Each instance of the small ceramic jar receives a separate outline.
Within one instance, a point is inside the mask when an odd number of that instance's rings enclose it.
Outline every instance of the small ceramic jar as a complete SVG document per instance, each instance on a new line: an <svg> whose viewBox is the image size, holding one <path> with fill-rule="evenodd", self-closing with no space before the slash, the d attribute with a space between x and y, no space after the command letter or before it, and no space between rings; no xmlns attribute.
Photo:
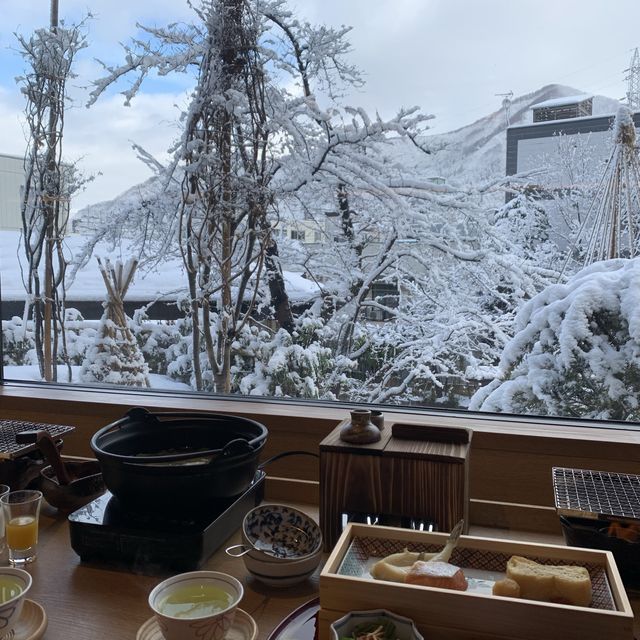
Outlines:
<svg viewBox="0 0 640 640"><path fill-rule="evenodd" d="M340 433L340 437L343 441L355 444L369 444L377 442L381 439L380 429L371 422L371 411L364 409L355 409L350 412L351 417L351 421L344 426Z"/></svg>

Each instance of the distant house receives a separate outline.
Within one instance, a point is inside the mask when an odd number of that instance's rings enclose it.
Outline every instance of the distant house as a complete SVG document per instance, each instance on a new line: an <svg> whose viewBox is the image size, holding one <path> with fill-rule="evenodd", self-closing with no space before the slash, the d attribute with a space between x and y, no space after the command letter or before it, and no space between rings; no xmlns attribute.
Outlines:
<svg viewBox="0 0 640 640"><path fill-rule="evenodd" d="M316 244L325 242L324 229L320 227L318 223L312 220L293 220L279 224L277 230L281 236L292 240L296 240L304 244Z"/></svg>
<svg viewBox="0 0 640 640"><path fill-rule="evenodd" d="M547 100L543 102L532 105L533 123L569 119L590 116L593 114L593 96L583 94L576 96L571 96Z"/></svg>
<svg viewBox="0 0 640 640"><path fill-rule="evenodd" d="M24 157L5 154L0 154L0 230L22 230L21 201L25 182ZM69 211L69 203L65 202L63 213L68 217ZM69 166L62 164L64 179L64 169Z"/></svg>

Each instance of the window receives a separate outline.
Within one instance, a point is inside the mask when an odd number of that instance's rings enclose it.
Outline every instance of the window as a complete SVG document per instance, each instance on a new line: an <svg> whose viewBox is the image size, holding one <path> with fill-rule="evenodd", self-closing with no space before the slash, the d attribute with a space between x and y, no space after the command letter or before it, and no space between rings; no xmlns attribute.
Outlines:
<svg viewBox="0 0 640 640"><path fill-rule="evenodd" d="M394 319L393 310L397 308L399 304L399 293L397 284L393 283L378 282L374 282L371 288L370 298L371 304L365 308L366 317L370 320L375 321L384 321Z"/></svg>
<svg viewBox="0 0 640 640"><path fill-rule="evenodd" d="M628 0L617 11L560 9L551 26L541 4L500 2L488 8L456 0L434 13L427 4L405 8L399 18L380 2L373 23L348 3L309 1L302 7L263 16L254 0L234 29L210 32L220 0L206 1L200 15L182 0L152 12L136 4L116 26L106 14L86 21L73 8L56 30L47 30L47 17L15 5L4 20L19 35L1 55L0 98L4 129L0 160L0 258L3 378L282 398L331 399L503 413L639 421L640 340L635 331L633 282L640 274L640 172L636 136L640 123L640 53L625 51L619 42L633 42L640 7ZM244 56L213 77L200 66L237 46L234 34L242 36ZM456 54L447 55L452 32L460 43ZM552 83L557 76L571 78L571 87ZM422 60L440 59L426 74ZM55 51L57 56L33 57L37 51ZM605 67L610 81L604 89L600 75ZM406 104L421 104L422 110L400 110ZM540 42L540 25L552 31ZM58 91L66 100L47 102ZM103 59L102 70L88 60Z"/></svg>

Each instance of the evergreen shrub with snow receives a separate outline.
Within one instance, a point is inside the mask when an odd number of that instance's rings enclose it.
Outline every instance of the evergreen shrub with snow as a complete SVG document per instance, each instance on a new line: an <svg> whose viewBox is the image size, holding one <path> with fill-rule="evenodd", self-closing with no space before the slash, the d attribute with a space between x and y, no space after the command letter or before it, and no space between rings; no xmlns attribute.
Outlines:
<svg viewBox="0 0 640 640"><path fill-rule="evenodd" d="M169 366L172 361L171 353L175 345L180 339L179 331L177 325L184 322L183 320L150 320L144 309L137 309L129 325L131 330L143 355L150 372L161 375L167 375Z"/></svg>
<svg viewBox="0 0 640 640"><path fill-rule="evenodd" d="M35 349L35 343L32 329L24 331L22 318L15 316L8 320L2 320L3 362L4 366L27 364L29 352Z"/></svg>
<svg viewBox="0 0 640 640"><path fill-rule="evenodd" d="M559 415L606 420L637 421L640 416L640 258L631 260L619 259L597 262L581 270L565 284L551 285L524 305L516 318L516 334L503 351L497 377L487 386L477 392L472 399L469 409L482 411L545 415Z"/></svg>
<svg viewBox="0 0 640 640"><path fill-rule="evenodd" d="M95 341L99 326L99 321L93 320L85 320L80 312L74 308L67 308L65 311L65 329L66 351L69 359L69 363L74 366L81 366L87 354L87 351Z"/></svg>
<svg viewBox="0 0 640 640"><path fill-rule="evenodd" d="M148 386L148 367L139 349L135 343L125 337L121 326L117 325L110 319L103 317L99 331L95 341L88 349L82 365L80 376L81 381L88 383L102 383L129 386Z"/></svg>
<svg viewBox="0 0 640 640"><path fill-rule="evenodd" d="M245 395L259 395L264 396L331 399L336 398L324 384L330 379L330 374L336 367L332 350L321 343L320 335L322 327L321 320L302 320L300 327L292 334L282 329L271 335L266 330L253 326L247 331L243 332L242 339L234 346L238 354L233 371L234 381L238 391Z"/></svg>
<svg viewBox="0 0 640 640"><path fill-rule="evenodd" d="M137 265L136 260L129 260L125 265L118 261L113 267L108 260L104 263L98 258L99 268L107 289L107 298L104 304L104 311L95 340L87 350L80 373L80 381L88 383L102 383L129 386L149 387L149 368L139 347L131 328L131 319L127 317L124 311L124 297L133 278Z"/></svg>

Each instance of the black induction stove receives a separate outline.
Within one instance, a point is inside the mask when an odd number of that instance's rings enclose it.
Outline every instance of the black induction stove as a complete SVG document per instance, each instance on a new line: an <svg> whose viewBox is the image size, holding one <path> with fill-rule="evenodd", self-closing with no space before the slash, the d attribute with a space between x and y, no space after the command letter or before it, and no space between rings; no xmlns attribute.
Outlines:
<svg viewBox="0 0 640 640"><path fill-rule="evenodd" d="M264 471L259 470L249 488L241 495L235 498L210 504L197 513L177 514L170 504L160 513L129 510L109 492L68 516L71 545L83 562L106 563L114 567L151 575L171 571L178 572L196 570L239 528L246 513L261 502L264 494Z"/></svg>

